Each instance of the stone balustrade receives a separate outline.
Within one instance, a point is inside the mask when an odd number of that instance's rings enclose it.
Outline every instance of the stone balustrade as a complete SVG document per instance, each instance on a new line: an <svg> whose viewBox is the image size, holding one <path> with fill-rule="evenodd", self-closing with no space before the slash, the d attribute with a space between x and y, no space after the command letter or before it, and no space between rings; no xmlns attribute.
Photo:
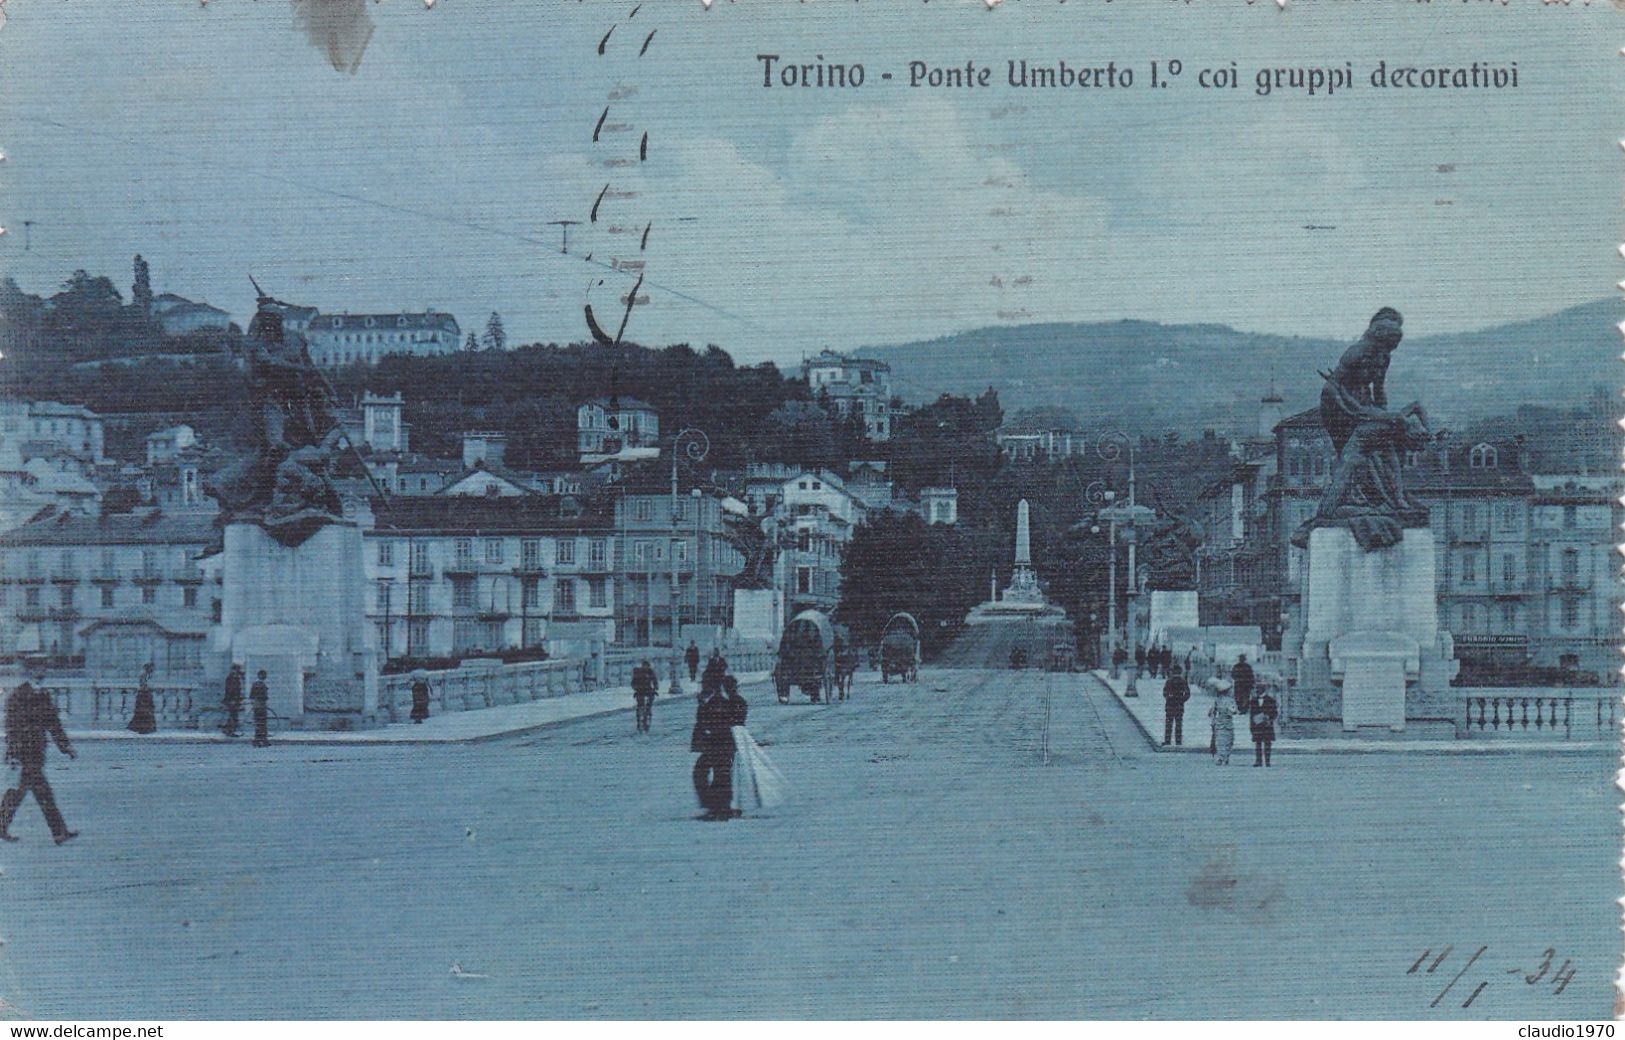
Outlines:
<svg viewBox="0 0 1625 1040"><path fill-rule="evenodd" d="M664 684L671 665L672 652L668 647L618 652L608 653L602 663L603 679L593 677L591 663L576 658L507 664L467 662L459 668L382 676L379 681L379 713L387 722L408 720L411 708L411 688L419 674L429 682L431 714L472 710L558 697L594 689L630 687L632 672L642 660L649 659ZM728 654L729 669L735 674L768 671L774 666L775 652L764 648Z"/></svg>
<svg viewBox="0 0 1625 1040"><path fill-rule="evenodd" d="M112 681L75 678L48 680L42 686L56 706L66 728L115 728L127 724L132 714L139 685L139 680ZM195 684L166 682L152 684L149 688L153 694L156 718L160 728L196 728L200 688Z"/></svg>
<svg viewBox="0 0 1625 1040"><path fill-rule="evenodd" d="M1460 700L1461 736L1468 738L1512 737L1613 742L1619 738L1620 689L1607 687L1543 688L1453 687L1450 692Z"/></svg>

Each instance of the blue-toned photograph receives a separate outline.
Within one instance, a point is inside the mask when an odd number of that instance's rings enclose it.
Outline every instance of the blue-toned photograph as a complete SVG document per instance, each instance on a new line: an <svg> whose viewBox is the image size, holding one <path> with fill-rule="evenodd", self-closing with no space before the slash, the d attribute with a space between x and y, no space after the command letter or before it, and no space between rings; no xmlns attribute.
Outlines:
<svg viewBox="0 0 1625 1040"><path fill-rule="evenodd" d="M0 0L0 1019L18 1022L677 1020L1609 1020L1620 1000L1621 454L1621 36L1613 5L1049 0L120 0Z"/></svg>

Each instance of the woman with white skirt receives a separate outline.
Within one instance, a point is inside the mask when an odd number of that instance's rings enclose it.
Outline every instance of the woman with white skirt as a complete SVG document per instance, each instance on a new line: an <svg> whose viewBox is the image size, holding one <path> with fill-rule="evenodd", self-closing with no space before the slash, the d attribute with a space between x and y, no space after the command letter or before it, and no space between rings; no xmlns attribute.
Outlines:
<svg viewBox="0 0 1625 1040"><path fill-rule="evenodd" d="M737 680L731 675L724 680L725 693L733 709L733 724L731 731L735 746L733 764L732 809L735 816L742 815L745 810L772 809L783 803L787 794L787 782L744 726L748 706L738 692Z"/></svg>
<svg viewBox="0 0 1625 1040"><path fill-rule="evenodd" d="M1237 708L1230 683L1220 680L1209 682L1214 694L1214 703L1208 714L1212 721L1214 761L1216 765L1228 765L1234 744L1234 718Z"/></svg>

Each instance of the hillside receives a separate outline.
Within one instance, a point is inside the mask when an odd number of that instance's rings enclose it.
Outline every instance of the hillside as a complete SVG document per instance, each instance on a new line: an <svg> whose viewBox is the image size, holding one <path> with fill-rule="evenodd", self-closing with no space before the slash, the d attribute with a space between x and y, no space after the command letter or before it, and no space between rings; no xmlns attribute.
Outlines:
<svg viewBox="0 0 1625 1040"><path fill-rule="evenodd" d="M1245 332L1221 325L1170 325L1128 319L1116 323L1048 324L985 328L923 342L868 348L858 353L891 362L905 398L923 400L943 392L974 393L992 385L1008 411L1053 405L1076 412L1087 428L1105 422L1148 430L1230 429L1249 421L1272 376L1290 411L1311 406L1319 393L1320 372L1332 366L1348 342ZM1614 325L1625 316L1625 308L1613 300L1599 300L1536 319L1465 333L1408 337L1396 353L1388 384L1394 403L1420 399L1442 424L1455 425L1531 403L1563 406L1580 402L1596 385L1617 386L1620 381L1620 336Z"/></svg>

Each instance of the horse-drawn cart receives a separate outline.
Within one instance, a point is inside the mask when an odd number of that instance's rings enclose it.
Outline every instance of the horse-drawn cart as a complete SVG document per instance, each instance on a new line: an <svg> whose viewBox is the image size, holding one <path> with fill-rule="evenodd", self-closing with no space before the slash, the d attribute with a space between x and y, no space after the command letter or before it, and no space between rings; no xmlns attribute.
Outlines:
<svg viewBox="0 0 1625 1040"><path fill-rule="evenodd" d="M774 676L774 682L779 702L788 704L792 688L799 687L814 704L832 698L836 688L835 631L828 617L820 611L806 610L795 616L782 633Z"/></svg>
<svg viewBox="0 0 1625 1040"><path fill-rule="evenodd" d="M883 682L888 682L894 674L902 681L912 683L917 681L920 658L919 624L909 613L899 612L888 620L882 635L880 665Z"/></svg>

